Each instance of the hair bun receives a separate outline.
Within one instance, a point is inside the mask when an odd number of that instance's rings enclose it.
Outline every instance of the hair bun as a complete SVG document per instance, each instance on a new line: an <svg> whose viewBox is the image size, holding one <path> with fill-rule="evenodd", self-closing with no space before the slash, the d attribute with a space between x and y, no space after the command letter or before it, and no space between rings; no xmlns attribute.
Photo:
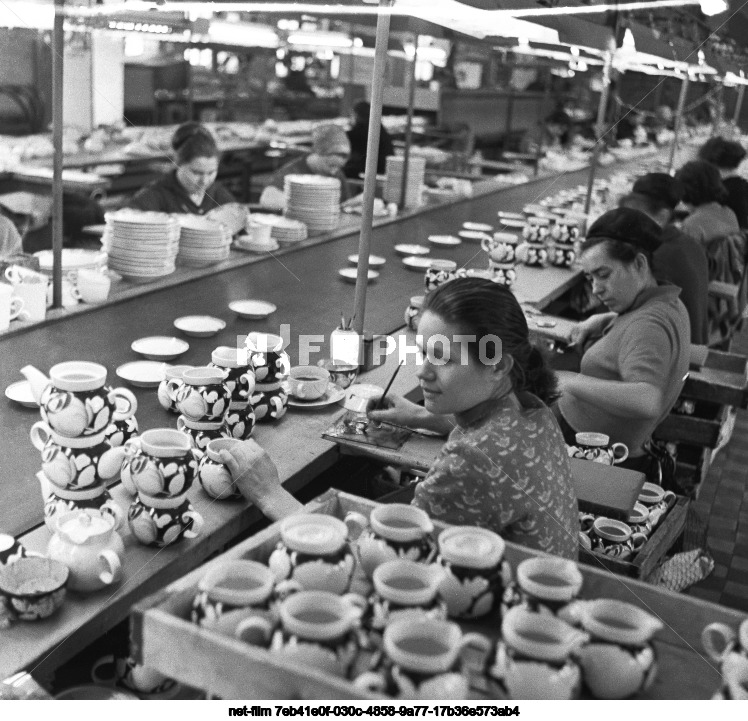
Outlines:
<svg viewBox="0 0 748 721"><path fill-rule="evenodd" d="M171 145L172 149L176 151L181 147L189 140L194 137L202 135L212 137L209 131L203 125L196 121L188 121L179 126L172 136Z"/></svg>

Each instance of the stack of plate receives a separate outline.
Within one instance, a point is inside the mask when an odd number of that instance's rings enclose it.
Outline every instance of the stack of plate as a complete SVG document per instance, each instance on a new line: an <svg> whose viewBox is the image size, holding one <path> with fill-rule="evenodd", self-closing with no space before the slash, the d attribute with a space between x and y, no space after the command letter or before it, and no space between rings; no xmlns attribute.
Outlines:
<svg viewBox="0 0 748 721"><path fill-rule="evenodd" d="M177 260L182 265L201 267L212 265L227 259L229 254L231 242L231 234L228 228L222 224L197 216L181 216L179 222L181 227Z"/></svg>
<svg viewBox="0 0 748 721"><path fill-rule="evenodd" d="M338 226L340 215L341 185L338 179L324 176L308 175L289 175L285 177L284 186L286 202L286 216L291 219L299 220L305 223L310 233L321 233L335 230Z"/></svg>
<svg viewBox="0 0 748 721"><path fill-rule="evenodd" d="M107 227L104 238L104 243L108 253L108 267L132 282L147 282L174 272L175 268L175 260L179 247L179 238L180 230L178 221L174 216L165 213L151 212L124 209L119 211L107 213L105 217Z"/></svg>
<svg viewBox="0 0 748 721"><path fill-rule="evenodd" d="M264 214L252 213L250 221L271 225L271 237L282 245L290 245L307 239L307 227L305 223L291 218L272 214Z"/></svg>
<svg viewBox="0 0 748 721"><path fill-rule="evenodd" d="M405 207L415 207L421 204L421 196L425 178L426 160L422 157L415 157L411 155L409 159L406 184ZM384 202L391 202L400 203L404 161L403 157L391 156L386 159L386 179L384 189Z"/></svg>

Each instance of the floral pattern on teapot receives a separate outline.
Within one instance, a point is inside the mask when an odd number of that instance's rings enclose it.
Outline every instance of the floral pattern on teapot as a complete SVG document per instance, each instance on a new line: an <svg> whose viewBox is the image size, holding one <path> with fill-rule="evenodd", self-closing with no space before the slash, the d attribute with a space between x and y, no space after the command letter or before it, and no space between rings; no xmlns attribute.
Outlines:
<svg viewBox="0 0 748 721"><path fill-rule="evenodd" d="M133 534L142 544L151 546L162 547L175 543L183 538L193 538L197 536L203 523L202 516L193 509L192 505L186 497L179 499L169 499L178 501L178 505L161 508L148 505L148 498L139 496L131 505L128 512L128 522Z"/></svg>
<svg viewBox="0 0 748 721"><path fill-rule="evenodd" d="M270 384L266 385L258 383L255 387L251 397L251 405L255 416L255 420L264 422L280 420L286 413L288 406L288 395L285 389L279 384Z"/></svg>

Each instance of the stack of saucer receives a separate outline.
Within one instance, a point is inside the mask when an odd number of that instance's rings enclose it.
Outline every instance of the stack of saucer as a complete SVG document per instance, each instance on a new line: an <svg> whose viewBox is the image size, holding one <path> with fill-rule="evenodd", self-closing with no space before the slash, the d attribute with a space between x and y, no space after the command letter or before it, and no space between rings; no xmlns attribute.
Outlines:
<svg viewBox="0 0 748 721"><path fill-rule="evenodd" d="M284 186L286 202L286 217L304 222L311 234L328 232L337 228L340 216L341 185L338 179L324 176L308 175L289 175L285 177Z"/></svg>
<svg viewBox="0 0 748 721"><path fill-rule="evenodd" d="M415 157L411 155L409 159L406 183L405 202L405 207L415 207L421 204L421 196L424 183L426 162L424 157ZM393 202L400 204L404 161L403 157L389 156L386 162L386 179L383 198L386 203Z"/></svg>
<svg viewBox="0 0 748 721"><path fill-rule="evenodd" d="M274 240L283 245L290 245L307 239L307 226L299 220L272 214L253 213L250 218L250 222L255 222L270 225L271 229L271 236Z"/></svg>
<svg viewBox="0 0 748 721"><path fill-rule="evenodd" d="M179 251L177 259L181 265L200 267L211 265L228 259L231 241L231 235L227 227L222 224L197 216L181 216L180 221L181 233L180 231Z"/></svg>
<svg viewBox="0 0 748 721"><path fill-rule="evenodd" d="M132 282L147 282L175 271L175 260L179 247L179 223L173 215L155 212L146 212L128 209L107 213L105 217L107 226L103 241L108 254L108 267Z"/></svg>

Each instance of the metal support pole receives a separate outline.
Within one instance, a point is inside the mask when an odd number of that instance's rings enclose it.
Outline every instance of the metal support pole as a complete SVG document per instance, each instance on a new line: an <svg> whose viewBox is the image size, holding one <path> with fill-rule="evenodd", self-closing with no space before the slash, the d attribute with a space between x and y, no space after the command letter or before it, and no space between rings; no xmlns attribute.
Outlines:
<svg viewBox="0 0 748 721"><path fill-rule="evenodd" d="M375 54L372 82L371 99L363 196L362 201L362 215L358 254L358 268L355 292L353 328L359 335L363 336L366 305L366 299L373 218L373 211L376 181L382 110L383 95L390 23L390 10L394 0L380 0L377 20Z"/></svg>
<svg viewBox="0 0 748 721"><path fill-rule="evenodd" d="M605 128L605 119L608 101L610 86L610 74L613 56L612 52L608 51L605 56L605 63L603 67L603 84L600 96L595 131L596 140L593 149L589 173L587 191L584 209L584 213L588 214L590 209L595 175L602 144L602 140Z"/></svg>
<svg viewBox="0 0 748 721"><path fill-rule="evenodd" d="M412 141L412 125L414 110L416 83L416 67L418 50L419 34L414 35L415 50L413 60L409 65L408 86L408 103L405 136L405 140L400 198L399 208L405 208L406 202L407 187L410 153Z"/></svg>
<svg viewBox="0 0 748 721"><path fill-rule="evenodd" d="M675 119L674 120L674 136L671 146L667 172L672 173L674 165L676 152L678 147L679 134L682 123L685 104L688 91L689 81L689 76L687 72L682 81Z"/></svg>
<svg viewBox="0 0 748 721"><path fill-rule="evenodd" d="M745 85L741 84L738 87L736 103L733 116L733 122L737 127L738 123L740 114L742 107L743 100L745 88Z"/></svg>
<svg viewBox="0 0 748 721"><path fill-rule="evenodd" d="M544 86L544 90L541 109L540 110L542 119L546 116L548 106L551 93L552 79L551 68L547 66L546 71L547 71ZM544 148L545 132L541 132L539 141L537 147L534 168L534 174L536 177L539 173L540 162L543 156Z"/></svg>
<svg viewBox="0 0 748 721"><path fill-rule="evenodd" d="M62 307L62 259L63 237L63 97L64 41L64 0L55 0L55 11L52 44L52 130L54 154L53 158L52 215L53 282L53 307L57 308Z"/></svg>

